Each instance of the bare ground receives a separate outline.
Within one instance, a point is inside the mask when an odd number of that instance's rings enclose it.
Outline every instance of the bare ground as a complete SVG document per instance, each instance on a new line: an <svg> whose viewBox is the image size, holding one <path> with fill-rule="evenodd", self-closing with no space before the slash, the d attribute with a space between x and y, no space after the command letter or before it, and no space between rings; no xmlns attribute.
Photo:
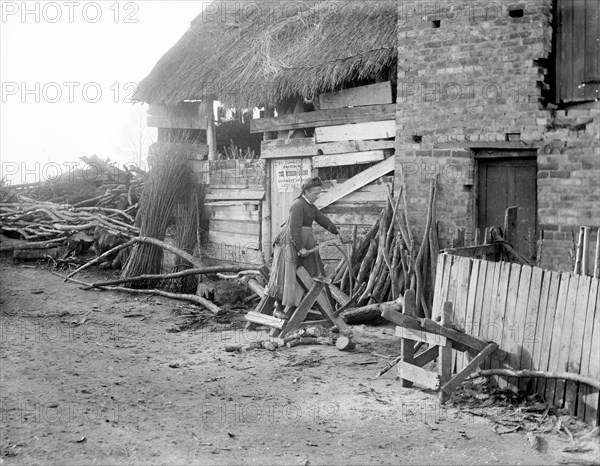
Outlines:
<svg viewBox="0 0 600 466"><path fill-rule="evenodd" d="M355 327L357 350L345 354L330 346L307 346L270 352L263 349L226 354L224 345L264 339L267 333L243 331L242 309L230 309L226 316L217 318L205 310L196 321L184 316L197 309L179 301L153 297L143 298L109 292L85 291L37 266L15 264L5 258L0 261L1 394L0 463L13 464L345 464L553 464L572 457L560 452L568 444L556 434L547 436L544 454L532 449L524 433L495 434L489 421L455 407L440 407L435 394L415 388L402 388L394 370L378 379L374 376L387 360L382 355L397 355L399 345L390 328Z"/></svg>

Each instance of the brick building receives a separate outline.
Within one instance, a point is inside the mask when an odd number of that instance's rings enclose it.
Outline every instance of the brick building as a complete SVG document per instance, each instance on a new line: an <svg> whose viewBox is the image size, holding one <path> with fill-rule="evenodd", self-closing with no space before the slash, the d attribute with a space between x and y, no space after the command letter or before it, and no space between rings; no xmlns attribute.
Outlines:
<svg viewBox="0 0 600 466"><path fill-rule="evenodd" d="M464 229L466 244L473 240L476 228L502 224L503 213L507 206L518 205L519 246L522 253L539 256L541 266L555 269L572 270L573 236L577 235L580 226L591 226L594 241L600 224L600 92L600 2L583 0L487 1L443 2L399 2L396 161L396 177L404 176L413 212L412 222L423 227L427 201L428 179L439 171L438 219L442 246L450 246L458 228Z"/></svg>

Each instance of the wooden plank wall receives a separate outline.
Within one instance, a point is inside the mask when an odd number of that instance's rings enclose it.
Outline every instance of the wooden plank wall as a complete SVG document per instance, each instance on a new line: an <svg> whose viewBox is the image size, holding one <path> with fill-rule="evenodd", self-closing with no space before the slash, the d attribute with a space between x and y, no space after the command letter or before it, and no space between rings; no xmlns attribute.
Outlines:
<svg viewBox="0 0 600 466"><path fill-rule="evenodd" d="M600 306L599 279L570 273L551 272L540 268L502 262L491 262L446 254L441 254L438 259L433 311L434 318L441 315L443 303L450 300L454 303L453 320L464 328L467 333L499 344L501 348L509 352L509 358L500 364L495 361L486 362L485 369L502 367L560 372L574 372L600 379ZM539 392L550 402L593 424L598 425L598 390L581 384L554 379L509 379L498 379L500 386L512 386ZM466 363L463 353L455 352L455 371L462 369Z"/></svg>
<svg viewBox="0 0 600 466"><path fill-rule="evenodd" d="M206 196L206 206L209 216L208 237L201 249L202 259L209 263L236 263L260 266L263 262L261 250L261 207L265 192L265 162L261 160L222 160L203 162L198 172L199 179L209 184L209 190Z"/></svg>
<svg viewBox="0 0 600 466"><path fill-rule="evenodd" d="M393 187L393 177L380 176L394 169L392 156L394 148L395 126L395 105L393 101L392 84L388 81L320 95L314 112L282 113L277 117L268 117L252 121L251 132L277 132L279 139L266 139L261 142L261 159L267 160L271 167L271 212L272 238L275 238L288 218L290 205L300 193L300 184L303 179L321 174L330 167L363 165L366 169L352 178L326 181L320 201L326 202L328 192L334 202L321 209L350 238L354 225L358 228L357 234L359 239L372 225L385 205L387 186ZM299 165L300 174L294 186L281 187L277 181L284 165ZM328 271L343 255L333 246L324 248L320 251ZM333 238L330 233L315 225L314 230L317 242ZM391 169L380 174L367 164L381 164L386 160L390 162ZM301 128L315 129L314 137L299 137L292 131ZM339 187L345 183L349 193L343 192L341 198L334 197L340 193ZM363 179L360 174L371 176Z"/></svg>

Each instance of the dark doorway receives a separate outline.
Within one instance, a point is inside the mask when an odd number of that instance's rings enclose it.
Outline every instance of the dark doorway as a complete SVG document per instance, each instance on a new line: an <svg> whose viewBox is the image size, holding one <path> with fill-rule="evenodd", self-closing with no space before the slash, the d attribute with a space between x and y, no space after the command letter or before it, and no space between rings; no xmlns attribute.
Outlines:
<svg viewBox="0 0 600 466"><path fill-rule="evenodd" d="M486 227L503 226L506 208L513 206L517 206L518 242L515 246L520 253L531 259L535 258L537 231L537 165L535 153L528 151L523 153L487 151L476 155L478 164L478 193L477 200L478 226L483 233Z"/></svg>

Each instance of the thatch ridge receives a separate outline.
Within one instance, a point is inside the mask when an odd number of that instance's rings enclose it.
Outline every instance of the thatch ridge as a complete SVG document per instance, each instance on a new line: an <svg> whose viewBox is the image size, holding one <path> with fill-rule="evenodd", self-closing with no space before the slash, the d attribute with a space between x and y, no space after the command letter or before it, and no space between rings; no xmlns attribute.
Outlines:
<svg viewBox="0 0 600 466"><path fill-rule="evenodd" d="M310 98L316 94L335 89L345 82L373 78L395 64L397 55L397 4L395 0L364 1L337 1L272 2L262 0L254 2L217 1L192 21L190 27L179 41L160 59L152 71L140 84L134 99L155 104L173 104L185 100L203 99L211 95L230 105L245 106L272 104L296 97Z"/></svg>

